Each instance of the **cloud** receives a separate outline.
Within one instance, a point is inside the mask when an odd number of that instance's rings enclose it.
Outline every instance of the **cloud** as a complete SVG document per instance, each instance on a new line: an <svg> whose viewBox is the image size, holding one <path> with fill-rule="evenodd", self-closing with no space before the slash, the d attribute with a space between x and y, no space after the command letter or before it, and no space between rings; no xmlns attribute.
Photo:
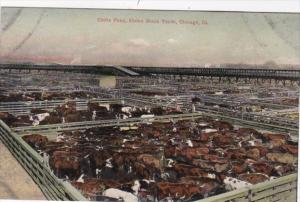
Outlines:
<svg viewBox="0 0 300 202"><path fill-rule="evenodd" d="M142 38L137 38L135 39L130 39L129 41L131 45L143 47L149 47L151 44L149 42Z"/></svg>
<svg viewBox="0 0 300 202"><path fill-rule="evenodd" d="M91 45L87 46L86 45L85 50L91 50L97 48L97 46L93 44Z"/></svg>
<svg viewBox="0 0 300 202"><path fill-rule="evenodd" d="M81 64L82 62L82 55L77 55L75 56L74 57L72 61L70 61L70 64Z"/></svg>
<svg viewBox="0 0 300 202"><path fill-rule="evenodd" d="M168 43L173 44L178 43L178 41L172 38L169 38L167 41Z"/></svg>

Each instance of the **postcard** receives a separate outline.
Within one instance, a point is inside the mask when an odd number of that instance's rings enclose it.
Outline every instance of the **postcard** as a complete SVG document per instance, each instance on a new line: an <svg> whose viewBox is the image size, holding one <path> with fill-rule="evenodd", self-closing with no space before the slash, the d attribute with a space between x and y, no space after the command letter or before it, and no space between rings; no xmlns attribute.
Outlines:
<svg viewBox="0 0 300 202"><path fill-rule="evenodd" d="M0 199L102 201L122 201L126 202L143 201L206 201L296 201L298 160L300 66L300 13L230 12L196 11L41 8L3 7L1 11L0 95Z"/></svg>

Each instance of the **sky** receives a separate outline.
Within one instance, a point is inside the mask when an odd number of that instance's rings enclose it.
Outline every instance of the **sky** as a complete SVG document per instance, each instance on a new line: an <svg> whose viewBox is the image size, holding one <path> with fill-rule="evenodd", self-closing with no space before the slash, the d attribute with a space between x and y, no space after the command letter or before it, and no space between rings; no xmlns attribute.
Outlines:
<svg viewBox="0 0 300 202"><path fill-rule="evenodd" d="M0 63L28 62L42 64L49 64L53 63L83 65L115 65L138 66L174 66L178 67L219 65L217 64L232 63L261 64L268 63L300 65L300 14L218 12L165 11L109 10L83 9L56 9L34 8L2 8L1 15L1 24L2 28L0 50Z"/></svg>

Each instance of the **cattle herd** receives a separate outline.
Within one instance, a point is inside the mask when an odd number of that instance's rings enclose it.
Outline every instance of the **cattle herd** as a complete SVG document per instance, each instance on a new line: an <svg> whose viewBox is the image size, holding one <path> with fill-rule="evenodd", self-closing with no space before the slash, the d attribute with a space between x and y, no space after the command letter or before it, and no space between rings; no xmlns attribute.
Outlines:
<svg viewBox="0 0 300 202"><path fill-rule="evenodd" d="M141 123L134 125L105 127L59 132L56 138L49 138L45 135L35 134L24 135L23 139L39 153L44 156L44 160L57 177L68 180L88 198L92 200L125 201L191 201L237 189L273 179L287 174L296 172L298 146L287 135L262 132L248 128L237 128L226 122L207 118L199 118L192 120L172 120L164 122Z"/></svg>
<svg viewBox="0 0 300 202"><path fill-rule="evenodd" d="M20 92L4 94L0 94L0 101L3 102L14 102L19 101L17 102L24 101L38 101L57 100L78 99L88 99L100 97L95 93L87 92L79 91L81 90L76 91L64 92L56 92L40 91L40 89L35 89L31 89L31 91L35 91L36 90L36 92Z"/></svg>
<svg viewBox="0 0 300 202"><path fill-rule="evenodd" d="M31 109L30 114L20 115L13 115L8 112L0 112L0 117L8 126L13 127L33 126L54 124L76 122L117 119L122 119L142 117L147 115L151 117L157 115L167 115L183 113L172 108L152 107L154 108L145 107L143 108L127 106L122 104L108 104L100 105L99 103L91 101L87 105L87 110L77 110L75 101L67 101L66 103L59 105L53 109L41 109L37 108Z"/></svg>
<svg viewBox="0 0 300 202"><path fill-rule="evenodd" d="M30 103L34 101L63 101L55 106L44 108L30 108L28 112L19 114L6 111L0 112L0 119L12 128L21 127L91 121L108 120L114 120L116 124L112 126L96 126L92 128L70 129L52 134L29 132L19 134L25 142L31 146L42 158L44 163L58 178L68 181L86 197L91 200L102 201L146 202L155 201L192 201L247 187L293 173L297 172L297 165L298 143L293 141L289 134L273 133L247 128L209 117L191 117L184 119L167 118L162 121L154 121L152 117L185 113L180 108L155 105L146 106L134 106L122 101L114 103L99 104L95 98L100 99L104 96L91 91L89 92L78 89L52 92L38 88L25 92L16 92L5 93L0 91L0 104L14 102ZM129 85L134 87L128 91L132 97L150 99L156 101L152 98L171 99L179 94L180 85L174 81L173 90L141 90L137 88L144 79L130 78L123 86ZM192 95L192 91L198 91L203 94L221 98L225 94L233 97L237 94L247 92L248 89L231 88L218 85L216 90L204 87L201 85L191 85L181 93ZM290 105L295 105L299 102L299 98L284 98L271 104ZM147 118L140 122L120 126L118 119ZM240 110L239 106L221 104L217 107ZM197 105L202 101L200 97L194 96L189 104ZM78 104L79 99L87 101L85 108ZM246 112L262 111L262 109L257 110L250 107L246 108ZM160 80L150 79L146 82L155 82L162 85ZM183 108L189 102L182 101ZM203 103L209 107L215 103Z"/></svg>

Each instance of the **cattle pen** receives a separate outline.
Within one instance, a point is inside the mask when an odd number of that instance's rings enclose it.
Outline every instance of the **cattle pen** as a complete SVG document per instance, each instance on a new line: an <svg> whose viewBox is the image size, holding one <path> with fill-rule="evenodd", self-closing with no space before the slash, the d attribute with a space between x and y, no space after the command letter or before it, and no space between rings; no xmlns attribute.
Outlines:
<svg viewBox="0 0 300 202"><path fill-rule="evenodd" d="M252 81L232 81L224 84L221 79L211 80L202 78L210 75L201 75L188 79L181 71L180 76L174 77L175 73L153 72L163 74L156 77L143 75L145 69L123 67L129 69L131 74L135 69L138 74L127 76L117 76L115 88L100 86L95 75L84 75L89 71L77 68L74 72L68 70L57 73L49 68L18 68L9 71L2 68L0 98L0 139L27 172L49 200L104 201L120 201L106 190L117 190L122 191L119 197L130 196L132 200L157 201L165 200L210 202L219 201L296 201L297 184L298 122L299 115L294 117L297 112L299 99L299 89L296 83L262 82L254 88ZM17 86L5 79L14 74L21 75L16 81ZM232 183L225 182L227 178L245 183L235 188ZM295 74L282 72L288 76L280 76L279 80L289 79L293 81ZM257 70L248 72L253 79L265 72ZM62 169L61 159L70 162L71 167ZM36 84L24 79L22 73L35 79ZM45 72L52 75L52 79L41 81ZM238 158L244 158L248 165L241 164ZM123 179L123 175L134 176L129 179ZM171 189L172 185L178 191L174 194ZM137 179L139 183L139 190L135 190ZM116 71L128 72L118 67ZM240 73L234 70L234 78ZM268 85L271 92L264 91ZM91 72L98 73L94 66ZM61 81L61 76L70 78ZM44 155L50 159L50 165ZM178 189L182 185L186 190ZM228 171L233 173L226 177ZM96 164L91 166L90 160ZM222 77L220 70L217 75ZM216 85L210 86L211 81Z"/></svg>

